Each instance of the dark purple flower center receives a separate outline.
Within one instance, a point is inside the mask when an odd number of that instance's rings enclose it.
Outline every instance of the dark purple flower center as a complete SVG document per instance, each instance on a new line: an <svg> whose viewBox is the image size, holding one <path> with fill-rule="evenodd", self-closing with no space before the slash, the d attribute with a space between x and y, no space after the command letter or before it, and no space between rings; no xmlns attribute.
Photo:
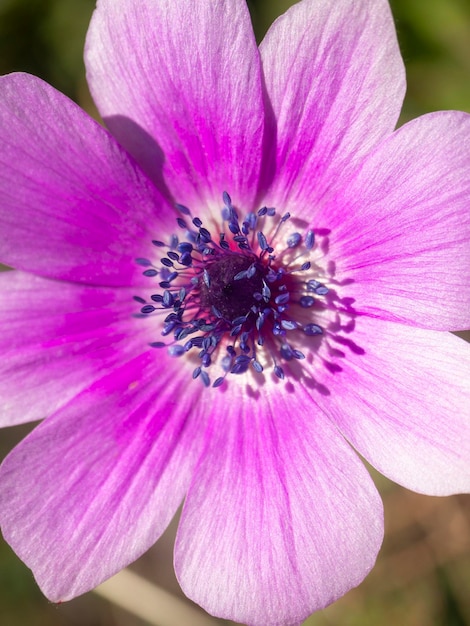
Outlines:
<svg viewBox="0 0 470 626"><path fill-rule="evenodd" d="M263 268L257 265L255 257L237 253L227 254L227 253L212 261L207 262L205 277L207 281L201 280L199 284L199 299L201 307L208 310L218 310L224 319L231 320L244 315L258 304L253 295L262 291L263 285ZM256 270L251 277L247 277L246 273L253 265ZM239 279L234 278L242 274L244 276Z"/></svg>
<svg viewBox="0 0 470 626"><path fill-rule="evenodd" d="M269 363L278 379L285 376L281 363L306 358L297 345L323 333L312 312L318 296L324 296L329 290L312 275L312 264L308 258L315 244L314 232L309 230L304 234L292 232L279 250L279 237L291 214L279 217L274 209L263 207L256 213L249 213L241 222L228 194L224 192L222 216L224 226L216 241L198 217L193 217L187 207L176 205L183 217L177 217L178 226L185 233L183 238L173 235L168 243L156 240L153 245L167 252L160 260L161 267L155 267L148 259L136 259L137 263L147 267L143 273L149 277L158 277L160 291L151 296L152 304L137 295L134 299L141 304L141 316L159 315L161 320L161 335L169 340L150 343L154 348L167 347L171 356L182 357L188 353L197 354L197 362L192 378L200 378L207 387L212 383L208 371L216 363L223 374L215 379L211 386L220 386L228 373L243 374L250 369L259 376Z"/></svg>

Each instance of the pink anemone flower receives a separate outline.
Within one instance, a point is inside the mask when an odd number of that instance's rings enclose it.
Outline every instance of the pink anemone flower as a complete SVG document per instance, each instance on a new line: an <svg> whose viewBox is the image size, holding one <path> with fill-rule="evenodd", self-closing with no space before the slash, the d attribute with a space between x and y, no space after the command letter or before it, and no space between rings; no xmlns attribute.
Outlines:
<svg viewBox="0 0 470 626"><path fill-rule="evenodd" d="M405 77L389 6L385 0L303 0L277 19L258 49L244 0L99 0L89 29L85 55L90 89L109 132L59 92L32 75L14 74L0 78L0 260L16 269L1 274L1 425L45 419L6 457L0 472L1 524L5 539L32 570L45 596L57 602L85 593L139 557L160 537L184 499L175 548L175 569L183 591L212 614L257 626L295 625L360 582L372 568L384 534L382 504L370 476L353 448L384 475L411 489L436 496L466 491L470 488L469 360L465 342L445 332L470 326L469 292L470 116L461 112L436 112L395 129L405 88Z"/></svg>

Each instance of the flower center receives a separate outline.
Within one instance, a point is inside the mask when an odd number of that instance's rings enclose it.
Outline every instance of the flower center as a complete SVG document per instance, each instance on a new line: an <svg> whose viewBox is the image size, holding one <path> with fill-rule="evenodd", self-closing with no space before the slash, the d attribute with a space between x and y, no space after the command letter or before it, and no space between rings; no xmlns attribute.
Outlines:
<svg viewBox="0 0 470 626"><path fill-rule="evenodd" d="M266 366L271 366L276 377L283 379L285 375L282 363L306 358L300 347L323 332L313 313L318 296L325 296L329 290L311 274L315 270L308 259L315 244L314 232L309 230L304 234L292 231L281 243L281 235L290 214L279 217L274 209L263 207L256 213L249 213L241 222L228 194L223 193L222 230L216 241L198 217L193 217L187 207L176 205L183 217L177 217L177 224L184 233L183 240L174 234L167 243L154 239L153 244L160 249L166 249L166 255L160 259L161 267L154 266L148 259L136 259L137 263L146 267L143 275L159 279L160 292L151 295L152 304L138 295L133 298L142 305L140 312L142 316L159 315L162 336L169 340L151 342L153 348L167 348L171 356L182 357L188 353L196 355L197 361L192 378L200 378L207 387L212 383L208 368L218 367L221 373L211 385L218 388L229 374L242 374L251 369L254 375L261 375Z"/></svg>
<svg viewBox="0 0 470 626"><path fill-rule="evenodd" d="M215 309L220 312L222 317L229 320L248 314L251 308L257 304L253 294L261 292L263 286L262 269L256 266L256 257L246 255L239 253L223 254L219 259L207 262L206 271L199 285L200 292L199 296L201 307L211 310ZM247 276L248 271L253 266L255 270L253 275Z"/></svg>

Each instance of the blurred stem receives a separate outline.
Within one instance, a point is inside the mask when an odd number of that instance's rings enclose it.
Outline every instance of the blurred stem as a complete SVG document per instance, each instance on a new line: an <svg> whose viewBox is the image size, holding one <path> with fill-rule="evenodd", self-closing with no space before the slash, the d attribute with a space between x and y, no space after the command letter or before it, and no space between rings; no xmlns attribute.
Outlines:
<svg viewBox="0 0 470 626"><path fill-rule="evenodd" d="M180 599L131 571L125 569L95 589L95 593L147 622L153 626L220 626L223 622L204 613L199 609Z"/></svg>

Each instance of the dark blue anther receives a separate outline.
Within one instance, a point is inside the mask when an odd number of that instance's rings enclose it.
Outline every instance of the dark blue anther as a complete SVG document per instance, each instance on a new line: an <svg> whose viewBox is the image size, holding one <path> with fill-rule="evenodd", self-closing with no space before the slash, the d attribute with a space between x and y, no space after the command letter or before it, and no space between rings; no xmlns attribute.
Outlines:
<svg viewBox="0 0 470 626"><path fill-rule="evenodd" d="M303 263L300 269L303 271L307 270L311 268L311 262L306 262L304 263Z"/></svg>
<svg viewBox="0 0 470 626"><path fill-rule="evenodd" d="M265 236L261 231L257 231L257 237L260 248L264 251L269 249L269 245Z"/></svg>
<svg viewBox="0 0 470 626"><path fill-rule="evenodd" d="M172 357L178 357L182 356L185 352L184 347L181 345L173 345L169 347L168 352Z"/></svg>
<svg viewBox="0 0 470 626"><path fill-rule="evenodd" d="M149 277L153 277L157 275L158 274L157 270L153 269L148 269L143 272L143 275Z"/></svg>
<svg viewBox="0 0 470 626"><path fill-rule="evenodd" d="M199 328L200 331L203 332L210 332L214 330L215 329L215 325L213 324L201 324ZM206 339L210 340L208 339L212 340L212 338L206 338Z"/></svg>
<svg viewBox="0 0 470 626"><path fill-rule="evenodd" d="M158 341L156 342L152 342L148 345L153 348L161 348L167 346L165 345L168 345L163 342Z"/></svg>
<svg viewBox="0 0 470 626"><path fill-rule="evenodd" d="M232 278L237 281L243 279L247 277L247 270L244 270L239 272Z"/></svg>
<svg viewBox="0 0 470 626"><path fill-rule="evenodd" d="M307 290L313 292L315 292L318 287L322 285L321 284L319 281L312 279L307 282Z"/></svg>
<svg viewBox="0 0 470 626"><path fill-rule="evenodd" d="M211 283L211 281L210 276L206 268L203 271L203 279L204 283L209 290Z"/></svg>
<svg viewBox="0 0 470 626"><path fill-rule="evenodd" d="M163 296L163 306L168 308L172 306L174 301L174 298L170 291L166 290L165 289Z"/></svg>
<svg viewBox="0 0 470 626"><path fill-rule="evenodd" d="M235 318L235 319L231 321L232 326L242 325L242 324L246 322L247 318L246 314L245 316L239 316Z"/></svg>
<svg viewBox="0 0 470 626"><path fill-rule="evenodd" d="M146 300L143 298L139 296L133 296L133 299L137 302L143 304L145 304Z"/></svg>
<svg viewBox="0 0 470 626"><path fill-rule="evenodd" d="M256 372L261 373L263 370L263 366L257 360L253 360L252 362L252 366L255 370Z"/></svg>
<svg viewBox="0 0 470 626"><path fill-rule="evenodd" d="M230 336L236 336L241 332L242 326L241 324L240 324L233 327L230 332Z"/></svg>
<svg viewBox="0 0 470 626"><path fill-rule="evenodd" d="M262 217L262 216L266 215L267 211L268 211L267 207L262 207L262 208L258 210L258 216Z"/></svg>
<svg viewBox="0 0 470 626"><path fill-rule="evenodd" d="M299 301L300 306L304 308L307 308L312 307L315 301L313 297L311 296L302 296Z"/></svg>
<svg viewBox="0 0 470 626"><path fill-rule="evenodd" d="M164 266L169 267L174 267L174 266L173 262L169 259L165 257L160 260L160 261Z"/></svg>
<svg viewBox="0 0 470 626"><path fill-rule="evenodd" d="M293 248L297 247L300 243L301 241L301 237L300 233L296 232L295 232L287 238L287 245L289 248Z"/></svg>
<svg viewBox="0 0 470 626"><path fill-rule="evenodd" d="M157 240L152 240L152 244L157 247L164 247L165 245L165 243L161 241Z"/></svg>
<svg viewBox="0 0 470 626"><path fill-rule="evenodd" d="M180 253L192 252L193 248L193 245L189 242L182 242L178 244L177 248Z"/></svg>
<svg viewBox="0 0 470 626"><path fill-rule="evenodd" d="M179 254L173 251L169 251L167 254L167 255L170 259L174 261L178 261L179 259Z"/></svg>
<svg viewBox="0 0 470 626"><path fill-rule="evenodd" d="M213 388L217 388L217 387L221 386L225 379L224 377L218 377L214 382L212 386Z"/></svg>
<svg viewBox="0 0 470 626"><path fill-rule="evenodd" d="M202 225L202 220L200 218L196 217L194 218L193 218L192 222L196 228L200 228Z"/></svg>
<svg viewBox="0 0 470 626"><path fill-rule="evenodd" d="M179 217L178 217L176 221L177 221L179 227L183 229L185 229L187 228L187 224L186 224L185 220Z"/></svg>
<svg viewBox="0 0 470 626"><path fill-rule="evenodd" d="M192 374L192 378L195 379L200 375L202 370L201 367L196 367L193 372Z"/></svg>
<svg viewBox="0 0 470 626"><path fill-rule="evenodd" d="M213 305L212 305L211 309L216 318L222 319L223 317L223 315L218 308Z"/></svg>
<svg viewBox="0 0 470 626"><path fill-rule="evenodd" d="M141 313L145 315L147 315L151 313L157 309L152 305L146 305L141 308Z"/></svg>
<svg viewBox="0 0 470 626"><path fill-rule="evenodd" d="M275 300L274 300L276 304L280 305L285 304L289 301L290 297L290 295L287 291L287 293L283 293L277 296L276 296Z"/></svg>
<svg viewBox="0 0 470 626"><path fill-rule="evenodd" d="M145 258L136 258L135 261L138 265L142 266L147 267L152 265L151 261Z"/></svg>
<svg viewBox="0 0 470 626"><path fill-rule="evenodd" d="M206 387L209 387L210 385L210 380L209 376L205 371L201 371L201 375L200 376L203 383Z"/></svg>
<svg viewBox="0 0 470 626"><path fill-rule="evenodd" d="M284 379L284 373L283 369L279 366L276 365L274 368L274 372L276 376L280 379Z"/></svg>
<svg viewBox="0 0 470 626"><path fill-rule="evenodd" d="M248 269L246 273L247 278L249 279L253 277L256 274L257 270L256 265L254 264L252 264Z"/></svg>
<svg viewBox="0 0 470 626"><path fill-rule="evenodd" d="M202 227L201 227L199 231L200 238L204 243L208 243L211 241L211 237L210 233L206 228Z"/></svg>
<svg viewBox="0 0 470 626"><path fill-rule="evenodd" d="M263 283L262 294L265 299L266 302L270 299L271 295L271 291L266 283L263 280Z"/></svg>
<svg viewBox="0 0 470 626"><path fill-rule="evenodd" d="M294 354L292 349L289 345L285 344L283 344L280 349L280 353L283 358L288 361L292 360L294 358Z"/></svg>
<svg viewBox="0 0 470 626"><path fill-rule="evenodd" d="M285 330L294 330L298 328L298 326L296 322L289 320L281 320L281 327Z"/></svg>
<svg viewBox="0 0 470 626"><path fill-rule="evenodd" d="M188 215L188 216L191 214L189 208L181 204L176 203L175 206L177 210L183 214Z"/></svg>
<svg viewBox="0 0 470 626"><path fill-rule="evenodd" d="M151 294L151 298L154 302L161 303L163 300L163 296L160 294L153 294L152 296Z"/></svg>
<svg viewBox="0 0 470 626"><path fill-rule="evenodd" d="M174 336L175 340L180 341L186 338L187 334L188 334L187 329L186 329L182 327L178 327L174 332ZM183 347L183 351L185 351L184 346Z"/></svg>
<svg viewBox="0 0 470 626"><path fill-rule="evenodd" d="M249 365L252 360L252 358L246 355L240 355L235 358L233 367L230 371L234 374L241 374L247 371Z"/></svg>
<svg viewBox="0 0 470 626"><path fill-rule="evenodd" d="M165 324L161 333L164 336L166 336L172 332L175 327L177 323L176 321L172 321Z"/></svg>
<svg viewBox="0 0 470 626"><path fill-rule="evenodd" d="M232 203L230 195L225 191L224 191L222 195L222 198L224 203L227 208L231 208L232 207Z"/></svg>
<svg viewBox="0 0 470 626"><path fill-rule="evenodd" d="M305 247L309 250L311 250L314 246L315 240L315 236L313 230L309 230L306 235L305 240Z"/></svg>
<svg viewBox="0 0 470 626"><path fill-rule="evenodd" d="M303 332L307 335L311 336L323 334L323 329L319 325L312 323L303 327Z"/></svg>
<svg viewBox="0 0 470 626"><path fill-rule="evenodd" d="M283 215L280 221L282 223L286 222L291 216L289 212L288 212L284 215Z"/></svg>

